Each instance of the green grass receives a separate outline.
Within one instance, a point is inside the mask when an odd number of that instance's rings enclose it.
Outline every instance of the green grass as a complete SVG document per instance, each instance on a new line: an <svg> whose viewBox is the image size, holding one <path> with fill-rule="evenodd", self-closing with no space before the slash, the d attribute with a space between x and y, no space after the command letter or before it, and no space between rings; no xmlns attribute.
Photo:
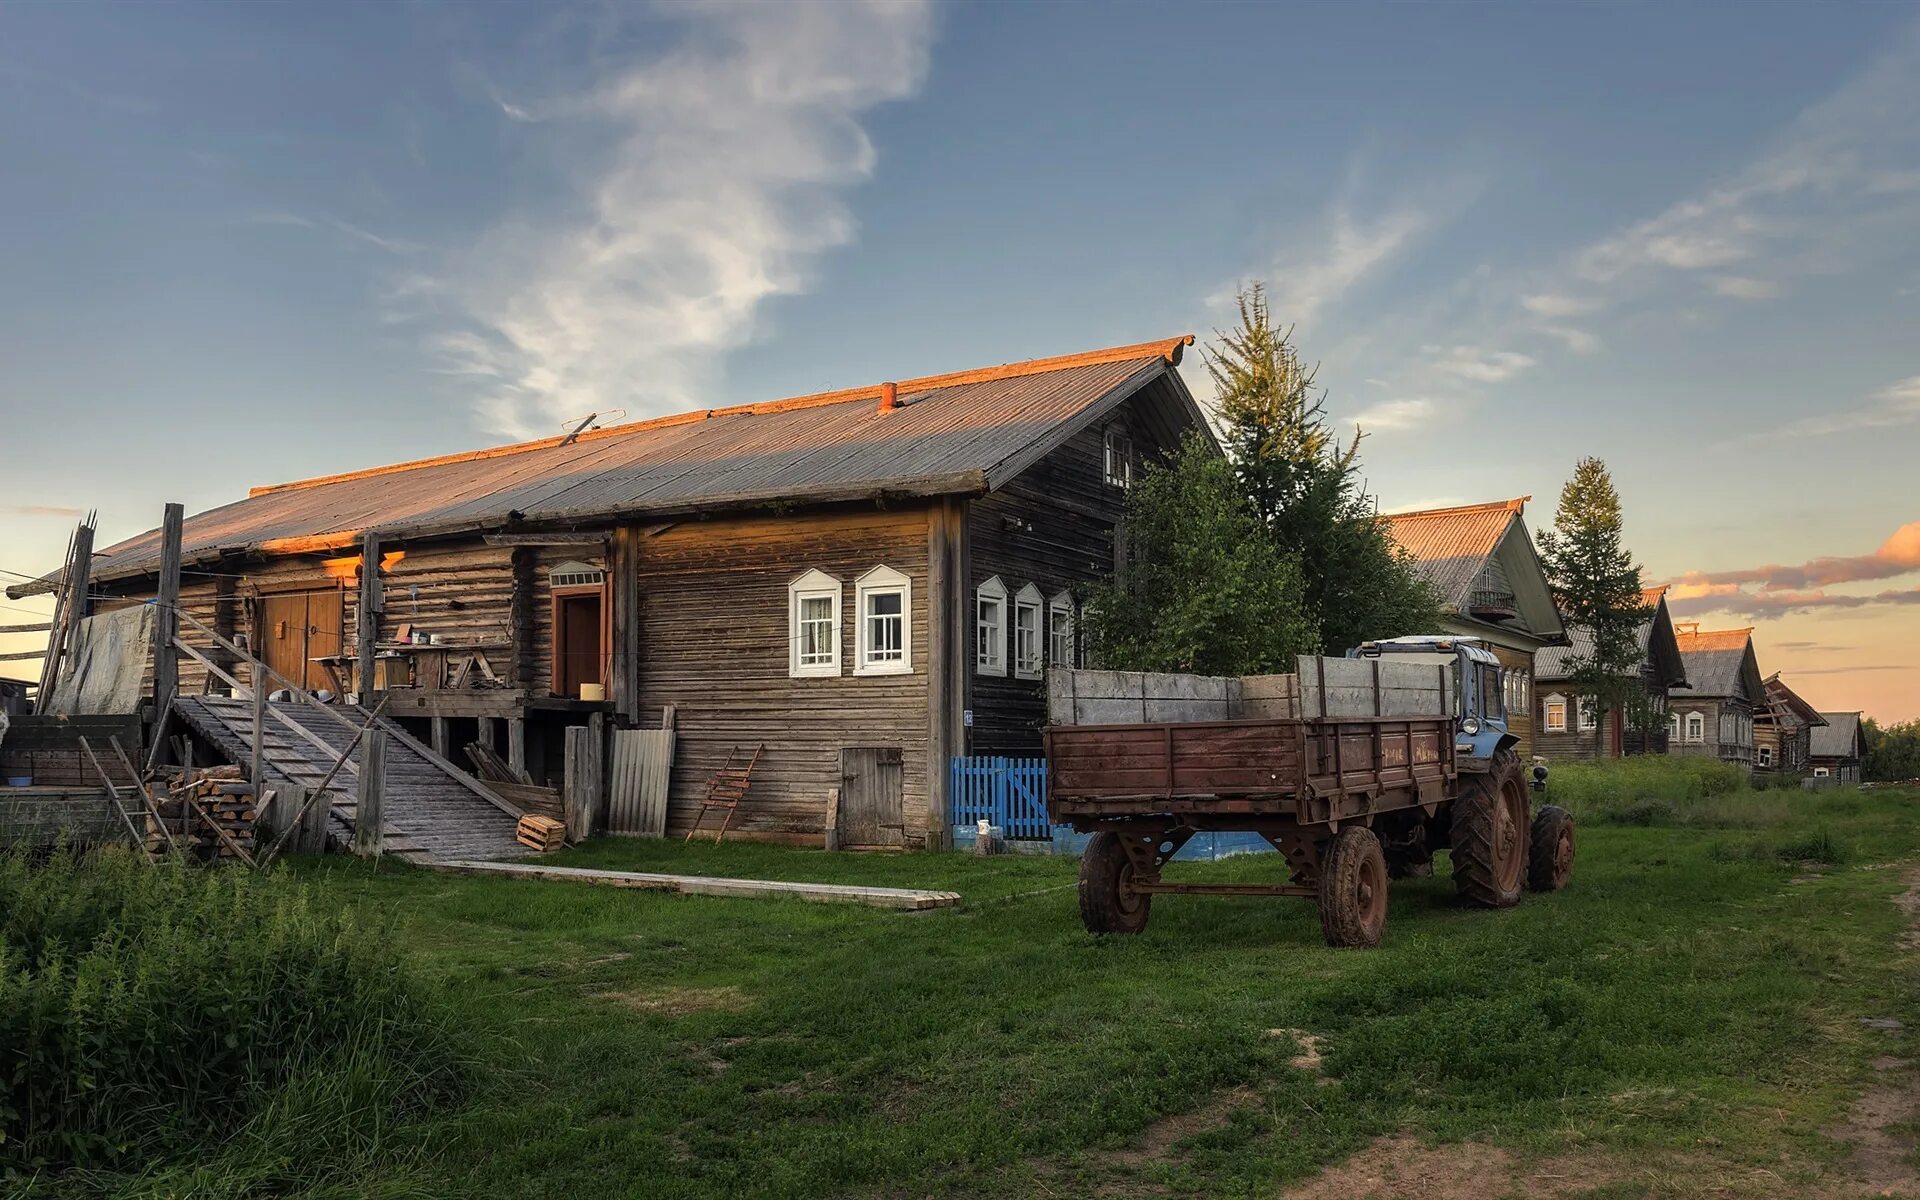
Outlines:
<svg viewBox="0 0 1920 1200"><path fill-rule="evenodd" d="M1897 950L1900 861L1920 854L1920 794L1889 793L1666 795L1675 816L1659 824L1608 823L1637 797L1608 797L1555 771L1555 790L1586 814L1573 886L1500 913L1460 908L1445 876L1396 884L1385 946L1365 952L1326 949L1311 906L1300 901L1161 897L1142 937L1097 941L1080 930L1070 859L836 855L769 847L600 842L559 857L566 864L953 889L967 897L961 908L916 915L792 902L683 897L551 883L440 876L396 866L314 859L293 868L324 896L395 917L408 958L473 1028L487 1074L473 1102L381 1131L380 1152L337 1167L315 1195L409 1190L441 1197L1001 1196L1115 1194L1263 1195L1392 1131L1490 1140L1525 1156L1575 1145L1637 1161L1676 1154L1765 1168L1788 1181L1831 1168L1842 1153L1820 1133L1864 1082L1871 1057L1920 1051L1920 970ZM1254 1096L1156 1154L1134 1153L1157 1120L1203 1109L1238 1088ZM1175 868L1190 878L1273 879L1280 860L1267 855ZM1331 1085L1287 1064L1300 1048L1277 1028L1318 1035ZM173 1179L113 1182L121 1194L186 1194ZM197 1167L203 1195L220 1194L221 1156ZM1859 1024L1864 1016L1899 1016L1907 1031L1889 1034Z"/></svg>

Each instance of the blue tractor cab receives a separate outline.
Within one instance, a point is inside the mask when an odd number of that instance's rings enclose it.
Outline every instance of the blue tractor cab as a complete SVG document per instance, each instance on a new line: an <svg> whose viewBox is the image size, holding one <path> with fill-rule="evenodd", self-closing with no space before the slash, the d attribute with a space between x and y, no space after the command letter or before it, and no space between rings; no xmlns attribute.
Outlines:
<svg viewBox="0 0 1920 1200"><path fill-rule="evenodd" d="M1478 638L1444 635L1417 635L1366 642L1346 654L1350 658L1383 658L1426 665L1451 665L1455 687L1456 755L1460 771L1489 771L1495 753L1515 746L1519 740L1509 730L1504 701L1503 670L1496 655Z"/></svg>

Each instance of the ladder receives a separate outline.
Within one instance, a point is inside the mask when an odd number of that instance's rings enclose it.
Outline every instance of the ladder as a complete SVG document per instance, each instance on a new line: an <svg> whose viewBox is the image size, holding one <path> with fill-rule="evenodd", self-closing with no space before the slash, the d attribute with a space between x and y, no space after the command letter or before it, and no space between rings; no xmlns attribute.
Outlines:
<svg viewBox="0 0 1920 1200"><path fill-rule="evenodd" d="M105 787L114 808L126 826L132 848L143 856L149 864L157 865L162 858L162 843L167 851L174 848L173 836L164 819L154 806L148 787L120 744L117 737L109 737L111 746L128 775L134 780L133 795L138 798L136 804L129 806L93 747L82 737L79 742Z"/></svg>
<svg viewBox="0 0 1920 1200"><path fill-rule="evenodd" d="M741 749L737 746L730 748L726 763L711 779L701 808L684 841L691 842L712 809L724 809L725 816L715 836L716 845L722 841L740 802L745 796L750 785L751 773L764 748L764 743L755 747L744 766L734 765Z"/></svg>

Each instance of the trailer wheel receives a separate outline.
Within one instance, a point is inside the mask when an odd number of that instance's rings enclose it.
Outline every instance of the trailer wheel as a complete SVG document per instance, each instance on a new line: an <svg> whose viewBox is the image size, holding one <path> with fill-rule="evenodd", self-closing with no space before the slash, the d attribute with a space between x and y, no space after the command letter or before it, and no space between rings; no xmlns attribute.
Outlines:
<svg viewBox="0 0 1920 1200"><path fill-rule="evenodd" d="M1379 839L1368 829L1352 825L1337 832L1322 857L1318 901L1325 939L1329 945L1339 947L1370 947L1378 945L1383 935L1388 905L1388 869Z"/></svg>
<svg viewBox="0 0 1920 1200"><path fill-rule="evenodd" d="M1529 867L1529 887L1535 892L1553 892L1565 887L1570 878L1575 856L1575 830L1572 815L1559 806L1547 805L1539 810L1532 822Z"/></svg>
<svg viewBox="0 0 1920 1200"><path fill-rule="evenodd" d="M1528 793L1518 757L1507 750L1496 755L1489 771L1464 783L1461 794L1452 805L1451 825L1452 871L1457 893L1473 904L1494 908L1511 906L1519 901L1527 876L1530 834Z"/></svg>
<svg viewBox="0 0 1920 1200"><path fill-rule="evenodd" d="M1086 929L1095 935L1137 933L1145 928L1150 913L1151 895L1135 892L1132 887L1135 870L1117 833L1101 830L1091 836L1083 854L1078 887L1081 916Z"/></svg>

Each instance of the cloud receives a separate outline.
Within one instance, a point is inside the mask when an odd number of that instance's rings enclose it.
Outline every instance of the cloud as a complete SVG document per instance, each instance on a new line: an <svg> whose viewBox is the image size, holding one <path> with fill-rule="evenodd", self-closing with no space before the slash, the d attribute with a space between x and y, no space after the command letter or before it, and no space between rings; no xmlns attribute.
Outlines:
<svg viewBox="0 0 1920 1200"><path fill-rule="evenodd" d="M381 235L333 217L310 217L288 212L269 212L250 215L245 220L251 224L278 226L311 230L329 229L393 254L417 254L422 248L419 244L408 240Z"/></svg>
<svg viewBox="0 0 1920 1200"><path fill-rule="evenodd" d="M440 322L430 340L446 372L474 383L482 422L508 436L548 430L565 417L619 405L641 416L700 406L726 351L750 341L767 300L808 290L817 258L856 236L845 194L874 173L877 153L861 121L877 106L914 95L926 75L933 30L932 8L919 0L751 5L714 2L662 9L685 36L647 61L628 62L548 100L492 98L518 138L548 148L591 146L567 181L571 195L563 214L528 215L504 222L441 271L415 276L399 290L405 302ZM661 45L652 29L634 44Z"/></svg>
<svg viewBox="0 0 1920 1200"><path fill-rule="evenodd" d="M1792 640L1773 643L1774 648L1786 651L1805 652L1832 652L1849 651L1855 648L1847 645L1836 645L1804 640Z"/></svg>
<svg viewBox="0 0 1920 1200"><path fill-rule="evenodd" d="M1713 288L1718 295L1730 298L1749 300L1758 300L1776 298L1783 294L1784 290L1778 283L1742 276L1721 276L1714 281Z"/></svg>
<svg viewBox="0 0 1920 1200"><path fill-rule="evenodd" d="M1584 355L1596 352L1602 345L1600 338L1586 331L1562 325L1542 325L1540 331L1561 341L1571 352Z"/></svg>
<svg viewBox="0 0 1920 1200"><path fill-rule="evenodd" d="M1920 375L1914 375L1901 380L1869 396L1865 402L1855 407L1804 418L1751 435L1743 440L1754 441L1800 440L1804 438L1870 429L1897 427L1920 423Z"/></svg>
<svg viewBox="0 0 1920 1200"><path fill-rule="evenodd" d="M1828 675L1840 675L1866 672L1920 670L1920 664L1867 664L1858 666L1813 668L1796 668L1793 673L1797 676Z"/></svg>
<svg viewBox="0 0 1920 1200"><path fill-rule="evenodd" d="M1526 311L1537 316L1555 319L1586 315L1597 311L1601 306L1600 301L1589 297L1552 293L1534 293L1522 297L1521 304Z"/></svg>
<svg viewBox="0 0 1920 1200"><path fill-rule="evenodd" d="M1676 590L1694 596L1697 588L1736 589L1744 585L1757 584L1765 590L1782 590L1881 580L1920 570L1920 520L1901 526L1871 554L1852 556L1825 556L1792 565L1768 564L1756 567L1714 572L1689 572L1676 579Z"/></svg>
<svg viewBox="0 0 1920 1200"><path fill-rule="evenodd" d="M1439 415L1440 403L1431 397L1412 397L1385 401L1372 405L1355 415L1354 422L1367 432L1404 430L1426 425Z"/></svg>
<svg viewBox="0 0 1920 1200"><path fill-rule="evenodd" d="M1755 619L1778 618L1791 613L1862 608L1883 605L1920 605L1920 588L1884 591L1869 595L1831 593L1823 590L1799 591L1784 590L1751 592L1736 589L1683 597L1669 602L1670 611L1677 616L1691 616L1707 613L1728 613Z"/></svg>
<svg viewBox="0 0 1920 1200"><path fill-rule="evenodd" d="M0 510L14 516L27 517L62 518L75 519L83 515L82 510L75 507L35 504L12 504L4 506L0 506Z"/></svg>
<svg viewBox="0 0 1920 1200"><path fill-rule="evenodd" d="M1503 382L1535 365L1538 360L1523 353L1501 350L1486 350L1480 347L1462 345L1443 352L1429 364L1433 371L1465 381L1486 384Z"/></svg>
<svg viewBox="0 0 1920 1200"><path fill-rule="evenodd" d="M1385 266L1436 223L1432 215L1415 208L1402 208L1370 220L1358 216L1344 206L1330 213L1325 230L1311 242L1311 247L1277 257L1268 289L1270 308L1279 320L1289 323L1308 323L1352 288Z"/></svg>

